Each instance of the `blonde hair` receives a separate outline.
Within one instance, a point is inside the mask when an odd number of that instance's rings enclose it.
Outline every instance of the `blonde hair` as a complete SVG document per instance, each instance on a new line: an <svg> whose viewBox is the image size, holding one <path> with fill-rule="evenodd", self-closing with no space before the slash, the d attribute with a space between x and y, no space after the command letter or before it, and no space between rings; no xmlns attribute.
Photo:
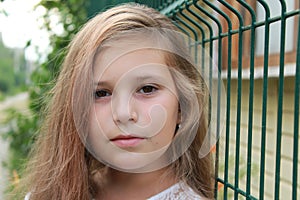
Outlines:
<svg viewBox="0 0 300 200"><path fill-rule="evenodd" d="M89 21L74 38L70 44L69 49L55 87L51 90L52 97L47 109L46 119L32 152L32 158L28 165L22 188L25 193L31 191L31 200L44 199L89 200L96 192L96 184L93 178L95 172L101 170L102 165L88 153L79 136L79 132L87 132L88 117L92 99L93 84L89 79L92 75L94 58L101 44L120 32L140 28L159 28L177 30L169 19L155 10L142 5L130 3L118 6L100 14ZM191 145L178 160L172 163L170 167L179 179L185 182L203 197L213 198L213 189L212 164L210 154L199 160L198 153L207 131L207 112L200 112L197 125L197 134ZM187 97L183 99L192 110L194 103L187 98L190 91L183 85L188 80L197 96L199 105L202 109L206 105L207 91L203 81L190 62L181 57L168 53L165 57L167 65L175 68L182 76L172 73L180 96ZM81 118L74 117L74 112ZM74 109L74 105L80 105Z"/></svg>

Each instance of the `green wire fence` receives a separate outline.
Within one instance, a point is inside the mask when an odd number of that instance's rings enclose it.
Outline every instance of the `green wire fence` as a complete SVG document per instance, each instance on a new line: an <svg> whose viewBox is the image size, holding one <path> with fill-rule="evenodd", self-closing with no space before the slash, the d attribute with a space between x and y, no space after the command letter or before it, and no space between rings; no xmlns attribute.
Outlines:
<svg viewBox="0 0 300 200"><path fill-rule="evenodd" d="M220 97L218 107L226 106L226 119L223 135L221 124L217 129L220 133L220 138L216 146L215 172L216 186L215 198L223 199L300 199L300 189L298 148L299 136L299 104L300 82L300 17L299 0L198 0L137 0L136 2L153 7L173 20L176 26L182 31L196 40L196 44L207 51L211 59L208 62L202 52L195 51L196 58L202 58L202 67L210 70L210 77L224 83L226 88L226 105L225 105ZM220 73L217 77L213 75L213 69L216 64Z"/></svg>

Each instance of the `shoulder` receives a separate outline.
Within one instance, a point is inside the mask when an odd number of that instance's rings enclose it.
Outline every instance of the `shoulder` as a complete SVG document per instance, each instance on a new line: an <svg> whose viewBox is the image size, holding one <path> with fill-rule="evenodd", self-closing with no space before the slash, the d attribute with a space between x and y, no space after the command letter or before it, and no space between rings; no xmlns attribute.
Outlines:
<svg viewBox="0 0 300 200"><path fill-rule="evenodd" d="M179 182L163 191L147 199L150 200L158 200L162 199L171 200L186 200L190 199L197 200L204 200L204 198L203 198L195 192L186 184L182 182Z"/></svg>

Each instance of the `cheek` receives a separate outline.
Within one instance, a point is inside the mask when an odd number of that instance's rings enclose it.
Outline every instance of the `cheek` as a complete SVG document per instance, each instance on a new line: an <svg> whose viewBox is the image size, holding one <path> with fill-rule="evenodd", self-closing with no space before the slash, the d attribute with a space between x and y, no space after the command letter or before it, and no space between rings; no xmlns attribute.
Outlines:
<svg viewBox="0 0 300 200"><path fill-rule="evenodd" d="M149 100L136 100L134 103L136 110L138 113L140 122L142 121L146 122L150 122L152 117L161 117L155 115L151 116L151 112L152 110L158 108L156 107L160 107L163 109L158 109L158 111L154 113L165 117L164 121L175 120L176 121L178 113L178 102L176 97L172 94L164 94L156 98ZM164 111L164 114L159 113Z"/></svg>
<svg viewBox="0 0 300 200"><path fill-rule="evenodd" d="M167 115L167 125L176 125L178 120L178 113L179 107L177 99L174 95L169 95L164 98L163 98L161 102L162 106L166 109Z"/></svg>
<svg viewBox="0 0 300 200"><path fill-rule="evenodd" d="M166 122L164 128L164 132L167 138L168 137L173 137L175 133L175 129L180 117L179 118L178 110L179 108L177 99L173 98L169 98L165 103L163 106L164 106L167 112L167 117Z"/></svg>
<svg viewBox="0 0 300 200"><path fill-rule="evenodd" d="M102 106L95 104L90 113L89 120L90 125L89 126L90 134L104 132L104 134L107 132L108 126L111 123L111 111L109 106ZM110 123L108 123L109 121Z"/></svg>
<svg viewBox="0 0 300 200"><path fill-rule="evenodd" d="M152 138L154 140L152 140L156 146L164 146L170 144L175 134L176 124L177 126L178 120L178 103L176 99L169 99L165 101L161 101L161 106L166 110L167 114L164 124L161 130L157 135Z"/></svg>
<svg viewBox="0 0 300 200"><path fill-rule="evenodd" d="M143 126L150 125L150 124L152 121L153 116L151 116L151 109L153 108L154 102L148 102L136 101L134 105L136 105L133 107L135 107L133 111L135 111L138 117L137 124L141 126Z"/></svg>
<svg viewBox="0 0 300 200"><path fill-rule="evenodd" d="M177 123L178 123L178 106L176 106L176 103L175 105L171 107L172 106L170 106L165 109L168 109L168 116L166 120L166 122L164 128L164 129L167 134L168 135L172 137L174 136Z"/></svg>

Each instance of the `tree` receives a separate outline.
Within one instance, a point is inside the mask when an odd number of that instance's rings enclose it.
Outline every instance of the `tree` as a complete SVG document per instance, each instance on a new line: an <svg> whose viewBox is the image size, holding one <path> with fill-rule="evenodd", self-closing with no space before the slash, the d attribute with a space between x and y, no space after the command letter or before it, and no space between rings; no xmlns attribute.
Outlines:
<svg viewBox="0 0 300 200"><path fill-rule="evenodd" d="M26 75L24 71L26 64L23 51L22 49L9 49L4 46L1 39L1 33L0 35L0 61L1 59L0 66L0 100L5 97L3 96L6 95L10 95L14 94L22 89L25 84L25 81ZM19 61L16 64L15 61ZM20 66L15 66L17 64Z"/></svg>
<svg viewBox="0 0 300 200"><path fill-rule="evenodd" d="M50 34L50 39L52 48L52 52L48 55L47 60L38 67L31 76L31 81L32 85L29 88L29 102L30 114L24 114L12 109L8 111L8 115L7 122L10 128L8 132L4 134L4 137L10 141L10 156L9 160L6 164L11 174L22 174L23 165L26 164L28 154L35 139L42 121L43 121L43 108L48 100L46 95L53 86L65 54L65 49L73 36L87 19L86 8L88 5L88 1L84 0L58 0L54 1L42 0L38 6L42 6L46 8L48 12L44 17L45 22L45 26L48 30ZM57 35L52 31L50 26L51 20L51 16L54 12L59 17L60 21L64 28L64 33L61 35Z"/></svg>
<svg viewBox="0 0 300 200"><path fill-rule="evenodd" d="M1 41L1 35L0 37L0 61L1 59L0 68L0 94L3 93L7 93L13 85L14 79L13 60L13 58L12 51L4 47L4 46Z"/></svg>

